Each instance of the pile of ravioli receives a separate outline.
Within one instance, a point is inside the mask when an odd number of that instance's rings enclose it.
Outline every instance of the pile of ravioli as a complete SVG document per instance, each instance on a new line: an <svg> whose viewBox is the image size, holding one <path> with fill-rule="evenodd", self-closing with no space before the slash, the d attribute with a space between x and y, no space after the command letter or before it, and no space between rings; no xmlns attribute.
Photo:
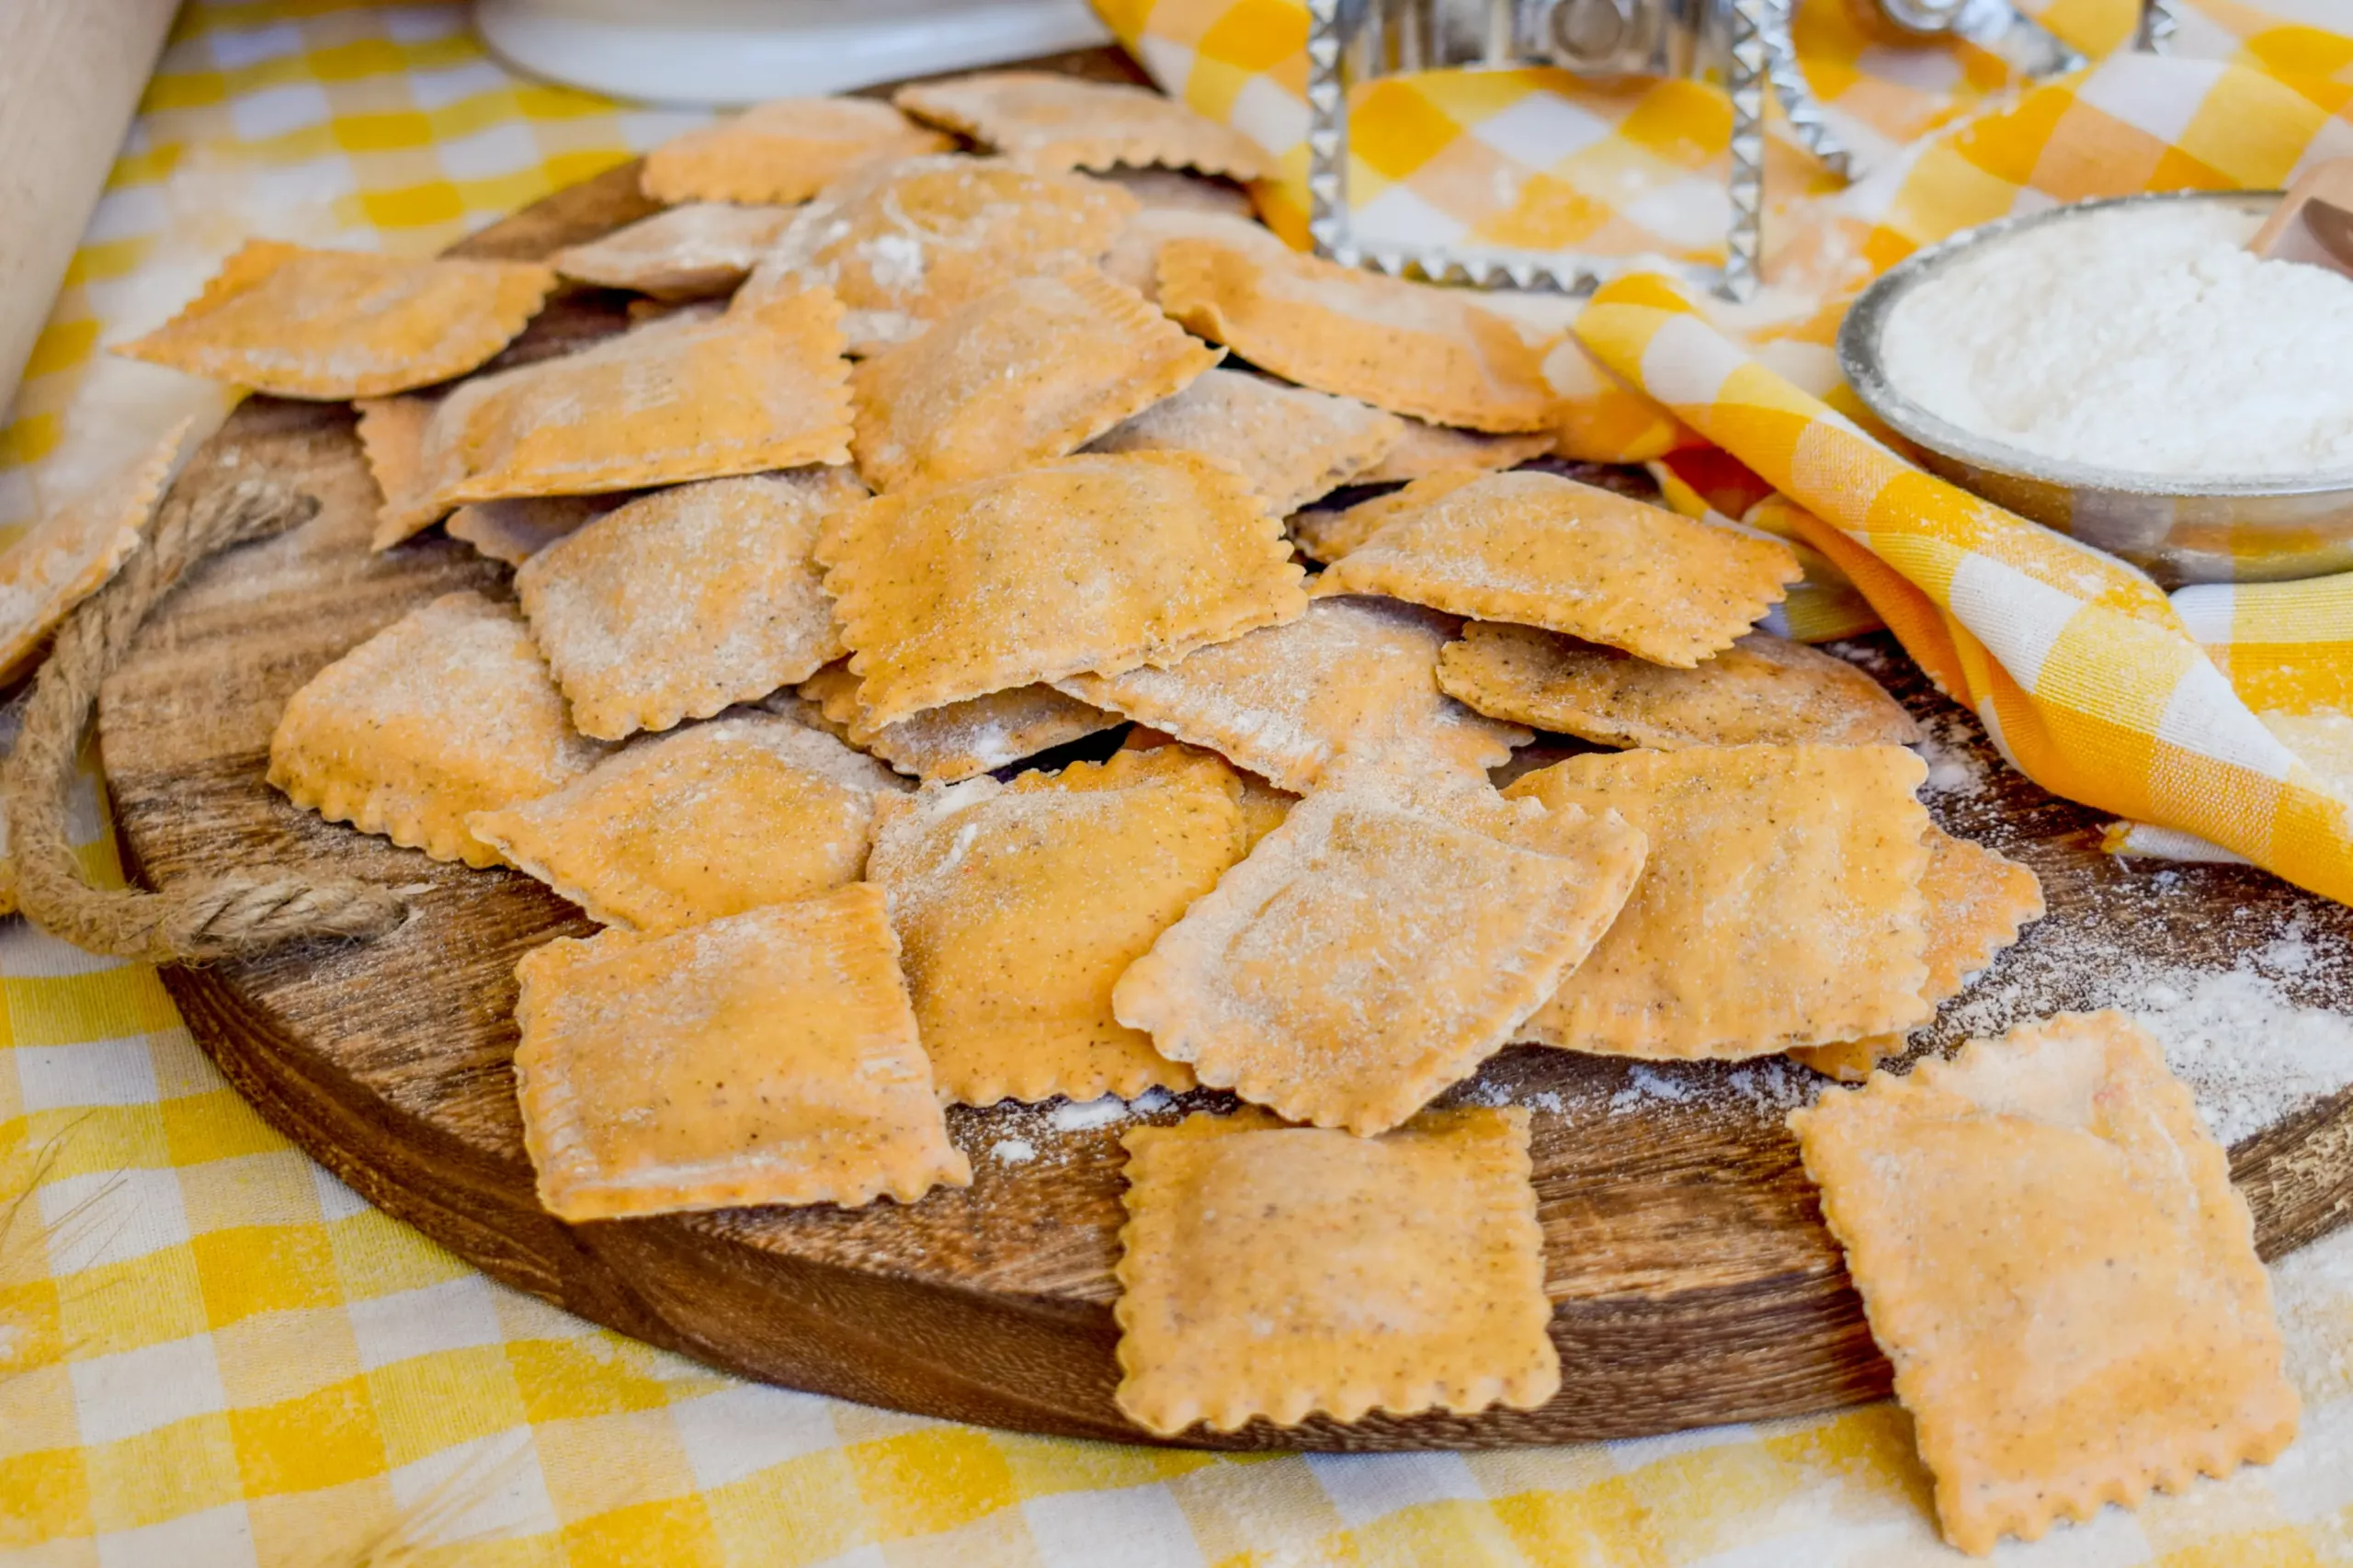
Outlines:
<svg viewBox="0 0 2353 1568"><path fill-rule="evenodd" d="M779 102L663 146L642 166L656 216L539 263L392 259L254 243L176 319L126 352L289 397L354 400L381 502L377 550L436 527L514 567L513 597L446 596L374 634L294 695L272 739L269 779L297 805L435 857L536 877L606 927L532 951L519 965L517 1094L544 1205L574 1221L745 1204L908 1203L972 1178L942 1108L1214 1086L1241 1105L1129 1132L1118 1403L1145 1430L1541 1404L1560 1388L1523 1108L1427 1108L1512 1042L1635 1059L1735 1061L1779 1051L1864 1086L1793 1119L1931 1466L1947 1533L1969 1549L2279 1450L2296 1418L2246 1219L2218 1149L2146 1037L2119 1017L2061 1017L1901 1077L1871 1070L2042 910L2033 873L1930 824L1912 719L1858 668L1756 629L1802 569L1779 540L1636 502L1548 469L1557 318L1299 256L1253 223L1234 185L1265 170L1246 140L1141 90L1006 73L904 89L893 101ZM636 325L563 355L483 371L559 288L629 290ZM1514 760L1543 732L1556 762Z"/></svg>

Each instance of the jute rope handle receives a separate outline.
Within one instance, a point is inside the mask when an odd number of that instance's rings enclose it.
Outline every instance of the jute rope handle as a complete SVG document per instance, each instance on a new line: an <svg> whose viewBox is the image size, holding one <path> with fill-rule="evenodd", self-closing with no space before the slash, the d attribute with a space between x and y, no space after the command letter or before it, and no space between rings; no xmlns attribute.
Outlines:
<svg viewBox="0 0 2353 1568"><path fill-rule="evenodd" d="M256 953L291 941L322 937L371 937L392 930L407 916L405 902L385 887L351 881L322 881L269 869L234 873L161 892L97 890L85 881L69 835L67 806L81 742L103 680L119 665L145 619L194 566L219 551L280 533L315 514L318 502L265 479L248 479L186 502L175 494L150 519L147 537L117 577L68 618L34 681L15 749L0 768L0 807L6 814L21 910L41 930L91 952L158 962L199 962Z"/></svg>

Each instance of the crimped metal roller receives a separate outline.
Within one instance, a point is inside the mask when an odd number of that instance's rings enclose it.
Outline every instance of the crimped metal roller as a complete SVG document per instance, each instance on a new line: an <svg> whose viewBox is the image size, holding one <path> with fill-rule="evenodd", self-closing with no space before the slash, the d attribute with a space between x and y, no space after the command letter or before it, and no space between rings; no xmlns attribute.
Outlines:
<svg viewBox="0 0 2353 1568"><path fill-rule="evenodd" d="M1790 41L1791 0L1310 0L1311 227L1319 253L1349 265L1482 286L1588 290L1597 283L1599 259L1574 252L1472 251L1354 233L1346 187L1350 90L1380 78L1431 70L1549 65L1599 81L1631 76L1695 77L1722 81L1732 104L1725 264L1692 270L1694 278L1733 300L1749 297L1758 281L1763 193L1765 92L1768 86L1782 106L1790 136L1841 176L1857 177L1859 163L1812 92ZM1960 39L1998 54L2029 75L2042 76L2079 68L2084 58L2005 0L1846 0L1872 29L1899 43Z"/></svg>

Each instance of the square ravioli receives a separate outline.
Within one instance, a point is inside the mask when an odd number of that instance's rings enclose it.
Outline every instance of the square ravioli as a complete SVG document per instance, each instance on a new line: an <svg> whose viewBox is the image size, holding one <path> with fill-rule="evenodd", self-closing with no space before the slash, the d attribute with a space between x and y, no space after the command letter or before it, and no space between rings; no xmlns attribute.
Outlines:
<svg viewBox="0 0 2353 1568"><path fill-rule="evenodd" d="M1505 795L1594 811L1615 810L1649 835L1652 854L1631 900L1586 960L1528 1022L1518 1038L1561 1049L1655 1059L1735 1059L1906 1028L1930 1017L1925 949L1927 814L1914 797L1927 767L1905 747L1756 746L1584 755L1517 779Z"/></svg>
<svg viewBox="0 0 2353 1568"><path fill-rule="evenodd" d="M164 326L114 350L122 356L290 398L330 400L374 396L440 382L471 371L494 357L525 328L556 282L554 270L539 263L446 258L404 258L361 252L307 249L269 240L252 240L232 256L195 301Z"/></svg>
<svg viewBox="0 0 2353 1568"><path fill-rule="evenodd" d="M1928 973L1924 994L1932 1006L1958 994L1971 977L2018 939L2022 926L2046 913L2041 886L2034 870L1977 844L1953 836L1932 825L1927 835L1929 859L1920 885L1925 907L1924 960ZM1903 1051L1906 1042L1903 1034L1885 1034L1825 1045L1792 1048L1788 1053L1803 1066L1845 1082L1862 1082L1881 1060Z"/></svg>
<svg viewBox="0 0 2353 1568"><path fill-rule="evenodd" d="M1137 1127L1122 1138L1130 1155L1117 1305L1120 1409L1147 1431L1171 1437L1199 1423L1227 1433L1257 1417L1290 1426L1316 1414L1351 1422L1377 1410L1400 1416L1435 1409L1468 1415L1497 1404L1532 1410L1561 1386L1528 1147L1529 1112L1514 1107L1429 1112L1380 1138L1274 1125L1266 1117L1196 1115L1173 1127Z"/></svg>
<svg viewBox="0 0 2353 1568"><path fill-rule="evenodd" d="M811 553L824 517L865 497L864 488L843 469L810 469L680 485L639 497L534 553L516 573L521 606L584 733L617 740L639 730L663 730L805 679L843 652L831 604Z"/></svg>
<svg viewBox="0 0 2353 1568"><path fill-rule="evenodd" d="M1127 221L1098 264L1107 276L1156 304L1159 300L1159 261L1165 246L1181 239L1207 240L1248 251L1267 251L1279 258L1290 253L1280 238L1243 213L1157 204L1143 196L1144 207Z"/></svg>
<svg viewBox="0 0 2353 1568"><path fill-rule="evenodd" d="M1506 471L1552 451L1554 438L1550 432L1494 434L1434 424L1420 419L1405 418L1400 437L1379 460L1355 476L1353 483L1364 484L1414 482L1449 470Z"/></svg>
<svg viewBox="0 0 2353 1568"><path fill-rule="evenodd" d="M1127 84L1092 81L1053 72L999 71L912 85L896 90L892 103L915 119L958 132L1032 167L1108 169L1117 165L1182 167L1252 181L1272 174L1272 165L1259 145L1241 131L1213 120L1155 90Z"/></svg>
<svg viewBox="0 0 2353 1568"><path fill-rule="evenodd" d="M1534 626L1619 648L1653 663L1688 667L1728 648L1774 605L1803 573L1787 546L1768 537L1708 524L1545 472L1506 472L1460 482L1460 474L1441 474L1376 503L1385 519L1375 533L1340 557L1319 580L1318 592L1381 593L1479 619Z"/></svg>
<svg viewBox="0 0 2353 1568"><path fill-rule="evenodd" d="M1951 1061L1925 1061L1906 1077L1878 1074L1860 1091L1833 1092L1789 1118L1880 1345L1894 1365L1896 1396L1912 1415L1945 1539L1966 1552L1988 1554L2005 1532L2034 1540L2057 1518L2086 1519L2107 1502L2132 1508L2154 1487L2168 1492L2279 1455L2296 1433L2300 1401L2282 1372L2282 1346L2246 1203L2231 1186L2228 1161L2153 1039L2127 1016L2068 1014L1968 1044Z"/></svg>
<svg viewBox="0 0 2353 1568"><path fill-rule="evenodd" d="M1143 210L1176 210L1221 214L1248 222L1256 210L1247 189L1227 179L1167 167L1121 166L1107 170L1088 171L1096 177L1117 185L1140 201Z"/></svg>
<svg viewBox="0 0 2353 1568"><path fill-rule="evenodd" d="M830 288L846 306L844 327L852 353L866 353L917 336L931 324L1020 277L1056 275L1100 258L1139 204L1122 189L1082 176L1024 168L1004 161L957 155L898 160L870 165L831 185L796 217L738 294L734 308L764 308L768 301L814 287Z"/></svg>
<svg viewBox="0 0 2353 1568"><path fill-rule="evenodd" d="M1299 617L1307 599L1280 528L1231 471L1187 453L1074 457L983 480L883 496L828 517L817 544L870 725L884 725L933 708L1035 682L1172 663L1199 647Z"/></svg>
<svg viewBox="0 0 2353 1568"><path fill-rule="evenodd" d="M1191 1088L1192 1074L1155 1053L1148 1038L1113 1017L1112 988L1120 974L1245 853L1240 779L1217 757L1171 748L1018 777L1008 786L985 778L924 791L884 808L867 875L889 897L924 1042L942 1095L966 1104L1135 1095L1154 1086Z"/></svg>
<svg viewBox="0 0 2353 1568"><path fill-rule="evenodd" d="M1286 385L1242 371L1211 369L1180 392L1143 410L1094 440L1090 451L1188 450L1236 469L1270 511L1281 516L1349 481L1388 451L1402 432L1402 420L1353 400Z"/></svg>
<svg viewBox="0 0 2353 1568"><path fill-rule="evenodd" d="M443 596L393 623L319 672L290 699L272 734L267 777L294 804L440 858L482 867L502 864L498 851L470 833L470 814L547 795L594 765L605 749L577 733L518 613L471 591Z"/></svg>
<svg viewBox="0 0 2353 1568"><path fill-rule="evenodd" d="M953 139L915 124L897 109L871 98L803 97L759 103L733 117L684 132L657 146L645 158L639 183L645 195L663 203L791 204L804 202L855 168L878 158L897 159L947 152Z"/></svg>
<svg viewBox="0 0 2353 1568"><path fill-rule="evenodd" d="M1387 599L1336 597L1313 600L1301 619L1198 650L1165 668L1142 667L1113 676L1080 675L1056 683L1070 695L1209 749L1288 790L1304 793L1340 756L1381 754L1412 769L1452 769L1479 774L1508 760L1512 747L1532 738L1528 732L1478 715L1438 690L1434 672L1438 652L1457 627L1451 618Z"/></svg>
<svg viewBox="0 0 2353 1568"><path fill-rule="evenodd" d="M396 395L381 398L355 400L357 434L369 472L379 491L371 548L381 549L425 528L449 509L437 505L425 462L424 439L438 401L420 395Z"/></svg>
<svg viewBox="0 0 2353 1568"><path fill-rule="evenodd" d="M1530 627L1474 621L1439 655L1438 681L1445 690L1480 712L1610 745L1663 749L1752 744L1905 744L1922 738L1918 723L1871 676L1842 659L1764 632L1752 632L1688 670L1668 666Z"/></svg>
<svg viewBox="0 0 2353 1568"><path fill-rule="evenodd" d="M444 522L445 533L472 546L479 554L516 567L553 542L576 531L580 527L632 498L629 494L594 495L530 497L472 504L457 508Z"/></svg>
<svg viewBox="0 0 2353 1568"><path fill-rule="evenodd" d="M1560 335L1530 328L1476 303L1473 291L1383 277L1286 249L1181 237L1163 244L1159 258L1159 304L1189 329L1285 380L1427 421L1493 432L1548 430L1553 396L1540 371L1544 347Z"/></svg>
<svg viewBox="0 0 2353 1568"><path fill-rule="evenodd" d="M22 530L0 553L0 680L12 680L30 668L51 634L77 605L103 586L140 544L167 485L175 460L191 425L184 419L143 454Z"/></svg>
<svg viewBox="0 0 2353 1568"><path fill-rule="evenodd" d="M978 478L1068 454L1139 411L1176 392L1223 356L1207 348L1139 298L1088 267L1052 277L1019 278L945 316L917 338L863 361L851 376L856 430L851 446L860 472L879 492Z"/></svg>
<svg viewBox="0 0 2353 1568"><path fill-rule="evenodd" d="M1477 468L1442 469L1400 489L1345 506L1312 506L1286 519L1294 546L1309 559L1329 566L1364 544L1391 522L1410 515L1417 515L1447 494L1481 480L1489 471Z"/></svg>
<svg viewBox="0 0 2353 1568"><path fill-rule="evenodd" d="M715 202L697 202L673 207L588 242L561 249L550 260L561 276L599 287L633 290L661 300L694 300L726 294L742 281L794 215L791 208L781 206L744 206Z"/></svg>
<svg viewBox="0 0 2353 1568"><path fill-rule="evenodd" d="M648 324L574 352L467 381L433 408L417 437L416 482L401 503L380 516L375 548L388 548L461 504L517 496L593 494L822 463L847 464L850 429L847 361L840 358L839 303L821 290L711 319L683 314Z"/></svg>
<svg viewBox="0 0 2353 1568"><path fill-rule="evenodd" d="M1506 804L1481 779L1448 792L1390 793L1376 783L1341 778L1308 796L1120 978L1112 1001L1120 1021L1148 1032L1160 1053L1190 1065L1199 1078L1295 1120L1370 1135L1399 1124L1497 1051L1607 929L1634 886L1644 858L1644 835L1614 813Z"/></svg>
<svg viewBox="0 0 2353 1568"><path fill-rule="evenodd" d="M970 1163L949 1142L911 1010L881 894L860 882L795 903L768 906L660 937L609 931L587 939L559 939L527 955L517 966L519 1044L514 1059L525 1137L543 1206L569 1221L762 1204L861 1206L884 1194L912 1203L936 1185L968 1186Z"/></svg>
<svg viewBox="0 0 2353 1568"><path fill-rule="evenodd" d="M1290 809L1299 802L1300 795L1273 785L1255 774L1244 772L1239 775L1242 790L1240 803L1244 823L1245 853L1285 820ZM1199 752L1164 733L1141 724L1131 724L1121 741L1120 751L1148 751L1170 746Z"/></svg>
<svg viewBox="0 0 2353 1568"><path fill-rule="evenodd" d="M780 716L753 713L695 726L623 749L551 794L519 805L471 816L469 830L522 869L608 926L660 933L830 890L862 876L880 799L907 788L892 771L825 733Z"/></svg>
<svg viewBox="0 0 2353 1568"><path fill-rule="evenodd" d="M1117 726L1120 719L1042 684L1014 687L915 713L879 727L867 722L858 682L843 662L827 665L799 687L797 696L815 710L805 717L904 773L932 782L955 783Z"/></svg>

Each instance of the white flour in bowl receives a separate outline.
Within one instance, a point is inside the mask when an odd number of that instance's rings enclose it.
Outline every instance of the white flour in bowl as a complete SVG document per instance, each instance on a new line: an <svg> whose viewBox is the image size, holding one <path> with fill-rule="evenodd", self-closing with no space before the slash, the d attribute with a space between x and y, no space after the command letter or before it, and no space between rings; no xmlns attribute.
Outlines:
<svg viewBox="0 0 2353 1568"><path fill-rule="evenodd" d="M1896 390L1955 426L2030 453L2138 474L2198 479L2275 479L2353 470L2353 281L2317 267L2257 259L2244 250L2262 216L2208 200L2132 204L2031 226L1958 260L1914 289L1891 310L1880 344L1884 375Z"/></svg>

